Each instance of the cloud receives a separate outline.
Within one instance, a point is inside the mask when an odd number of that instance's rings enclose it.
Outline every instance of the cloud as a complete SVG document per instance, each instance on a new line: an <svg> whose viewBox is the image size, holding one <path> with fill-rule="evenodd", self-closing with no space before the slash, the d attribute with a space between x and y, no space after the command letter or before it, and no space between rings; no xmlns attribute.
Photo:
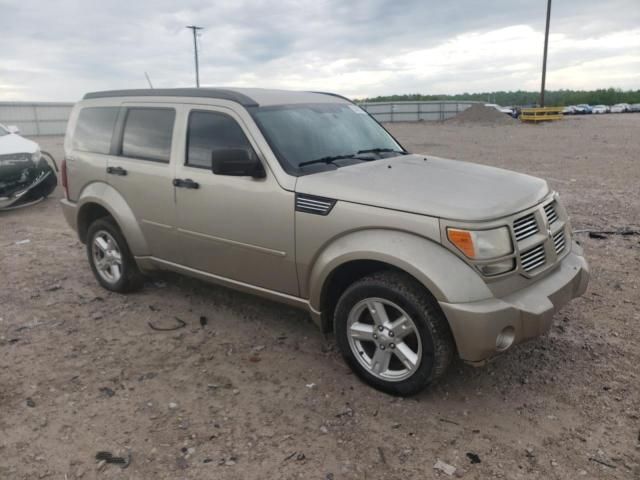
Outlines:
<svg viewBox="0 0 640 480"><path fill-rule="evenodd" d="M391 0L241 1L133 1L115 0L108 2L67 0L18 2L0 0L0 28L3 47L0 51L0 100L76 100L89 90L147 87L144 71L148 72L156 87L191 86L194 82L192 38L185 25L195 23L204 27L198 42L201 48L201 84L330 90L357 97L396 93L447 93L538 88L546 2L525 0L431 2L423 0ZM605 87L640 88L637 53L640 49L640 6L636 0L565 0L554 4L550 44L548 88L592 88Z"/></svg>

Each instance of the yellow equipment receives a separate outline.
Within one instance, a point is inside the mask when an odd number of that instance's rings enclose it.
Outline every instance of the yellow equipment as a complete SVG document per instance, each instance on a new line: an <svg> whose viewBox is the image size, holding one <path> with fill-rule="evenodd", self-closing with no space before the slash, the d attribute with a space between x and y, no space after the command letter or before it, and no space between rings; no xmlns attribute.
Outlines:
<svg viewBox="0 0 640 480"><path fill-rule="evenodd" d="M561 107L540 107L536 108L523 108L521 111L520 120L524 122L534 122L549 121L560 120L563 116L562 112L563 108Z"/></svg>

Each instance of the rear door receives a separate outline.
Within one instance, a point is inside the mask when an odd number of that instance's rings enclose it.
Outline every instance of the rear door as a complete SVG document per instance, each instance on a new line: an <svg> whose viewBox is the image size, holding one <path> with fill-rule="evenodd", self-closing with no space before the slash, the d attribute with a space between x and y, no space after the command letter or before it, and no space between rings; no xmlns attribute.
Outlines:
<svg viewBox="0 0 640 480"><path fill-rule="evenodd" d="M173 151L177 112L176 107L168 104L128 103L121 108L116 127L113 150L115 154L109 157L106 170L108 183L122 195L133 212L145 236L152 256L179 263L182 257L175 241L176 210L172 181L174 168L171 162Z"/></svg>
<svg viewBox="0 0 640 480"><path fill-rule="evenodd" d="M240 282L298 296L294 241L294 194L281 188L272 174L245 124L233 110L222 107L194 106L187 113L180 128L186 130L186 144L176 165L176 192L178 225L186 266ZM251 149L261 159L266 172L265 178L218 175L212 172L212 154L219 150L229 148Z"/></svg>

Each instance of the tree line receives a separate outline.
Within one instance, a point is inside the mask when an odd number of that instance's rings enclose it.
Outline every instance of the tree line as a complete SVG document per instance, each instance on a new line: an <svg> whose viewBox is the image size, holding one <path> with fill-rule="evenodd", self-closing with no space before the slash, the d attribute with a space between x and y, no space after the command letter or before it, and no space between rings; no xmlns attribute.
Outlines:
<svg viewBox="0 0 640 480"><path fill-rule="evenodd" d="M451 95L436 95L412 94L381 96L355 100L359 102L387 102L410 101L443 101L447 100L466 101L481 101L489 103L494 103L504 106L513 106L536 105L539 101L540 92L517 90L519 91L503 91L476 93L466 93ZM586 91L582 90L558 90L545 92L545 105L550 106L561 106L582 104L599 105L597 104L611 105L619 103L640 103L640 90L624 90L612 88Z"/></svg>

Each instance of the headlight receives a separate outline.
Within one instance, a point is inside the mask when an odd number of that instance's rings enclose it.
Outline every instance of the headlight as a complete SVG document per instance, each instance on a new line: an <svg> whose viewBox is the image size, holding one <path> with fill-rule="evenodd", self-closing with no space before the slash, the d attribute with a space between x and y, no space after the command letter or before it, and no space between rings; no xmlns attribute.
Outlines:
<svg viewBox="0 0 640 480"><path fill-rule="evenodd" d="M31 159L34 163L38 163L41 157L41 152L39 148L31 155Z"/></svg>
<svg viewBox="0 0 640 480"><path fill-rule="evenodd" d="M507 227L500 227L500 228L489 230L477 230L477 231L452 228L447 228L447 236L450 242L455 246L467 257L474 260L481 260L499 257L509 254L513 251L510 235Z"/></svg>

